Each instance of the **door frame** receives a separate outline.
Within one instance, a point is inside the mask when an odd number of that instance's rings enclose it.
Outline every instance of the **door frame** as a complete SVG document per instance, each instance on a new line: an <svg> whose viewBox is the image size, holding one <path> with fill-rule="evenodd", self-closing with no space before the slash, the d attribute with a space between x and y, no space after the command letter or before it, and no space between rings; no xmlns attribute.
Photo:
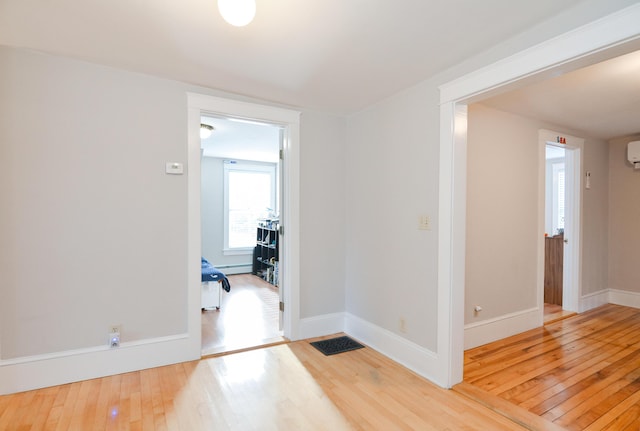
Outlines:
<svg viewBox="0 0 640 431"><path fill-rule="evenodd" d="M285 229L285 233L282 237L280 285L285 305L283 315L283 334L286 339L295 340L299 339L300 269L299 208L300 112L281 108L194 93L187 93L188 105L188 112L187 116L188 130L187 210L188 214L187 239L188 332L193 356L200 357L202 344L201 333L201 283L200 262L201 248L201 159L199 130L202 115L214 115L259 121L282 126L284 131L282 168L283 174L281 204L282 208L281 223Z"/></svg>
<svg viewBox="0 0 640 431"><path fill-rule="evenodd" d="M542 129L538 133L539 156L538 161L538 244L538 276L537 289L538 307L542 319L544 312L544 288L545 234L546 180L546 166L545 149L548 144L565 149L565 230L563 250L563 281L562 308L569 311L580 312L581 263L582 262L581 243L582 174L584 140L564 133ZM558 143L560 137L564 138L565 144Z"/></svg>
<svg viewBox="0 0 640 431"><path fill-rule="evenodd" d="M640 44L640 4L635 4L572 30L440 86L439 202L438 225L438 276L437 359L438 375L434 378L442 387L451 387L463 380L464 336L464 317L466 210L467 105L496 93L523 86L531 79L541 79L576 69L636 50Z"/></svg>

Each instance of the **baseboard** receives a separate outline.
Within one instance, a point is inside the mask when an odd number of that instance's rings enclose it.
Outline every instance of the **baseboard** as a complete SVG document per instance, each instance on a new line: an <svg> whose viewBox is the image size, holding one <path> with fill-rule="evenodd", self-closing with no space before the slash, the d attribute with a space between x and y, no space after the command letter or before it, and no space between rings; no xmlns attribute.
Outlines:
<svg viewBox="0 0 640 431"><path fill-rule="evenodd" d="M640 293L637 292L625 291L614 289L609 289L608 302L613 304L626 306L636 308L640 308Z"/></svg>
<svg viewBox="0 0 640 431"><path fill-rule="evenodd" d="M195 355L194 344L189 338L187 333L178 335L151 339L129 343L122 343L119 348L113 349L105 346L26 357L0 361L0 395L13 393L90 379L193 360L200 359L199 350Z"/></svg>
<svg viewBox="0 0 640 431"><path fill-rule="evenodd" d="M302 339L311 338L344 332L345 326L345 314L341 312L340 313L336 313L300 319L299 328L299 338Z"/></svg>
<svg viewBox="0 0 640 431"><path fill-rule="evenodd" d="M585 312L598 307L606 304L610 302L609 297L609 290L605 288L605 290L582 296L579 301L579 313Z"/></svg>
<svg viewBox="0 0 640 431"><path fill-rule="evenodd" d="M538 307L529 309L466 325L464 329L464 350L476 347L501 339L535 328L542 326L543 313Z"/></svg>
<svg viewBox="0 0 640 431"><path fill-rule="evenodd" d="M442 366L438 361L437 355L433 352L407 340L391 332L348 313L334 313L300 320L300 338L303 339L329 335L339 333L345 333L350 336L422 376L442 386L445 382L440 382Z"/></svg>
<svg viewBox="0 0 640 431"><path fill-rule="evenodd" d="M445 388L446 383L442 378L442 367L437 354L389 331L346 312L344 333L365 344L421 376L430 380Z"/></svg>
<svg viewBox="0 0 640 431"><path fill-rule="evenodd" d="M216 267L226 274L227 275L248 274L252 273L252 266L250 265L244 265L246 266L224 267Z"/></svg>

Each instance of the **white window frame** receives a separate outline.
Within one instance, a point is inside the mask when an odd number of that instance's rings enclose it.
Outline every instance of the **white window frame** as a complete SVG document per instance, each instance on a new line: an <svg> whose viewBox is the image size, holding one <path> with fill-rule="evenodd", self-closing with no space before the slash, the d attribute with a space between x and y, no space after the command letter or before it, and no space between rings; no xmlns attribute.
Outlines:
<svg viewBox="0 0 640 431"><path fill-rule="evenodd" d="M270 174L271 190L271 199L270 206L276 212L277 192L276 182L277 178L276 171L277 165L274 163L269 163L250 161L224 160L224 165L223 169L224 177L223 181L224 187L223 220L224 218L224 242L223 255L249 255L253 253L254 246L246 247L229 247L229 172L235 171L238 172L258 172Z"/></svg>

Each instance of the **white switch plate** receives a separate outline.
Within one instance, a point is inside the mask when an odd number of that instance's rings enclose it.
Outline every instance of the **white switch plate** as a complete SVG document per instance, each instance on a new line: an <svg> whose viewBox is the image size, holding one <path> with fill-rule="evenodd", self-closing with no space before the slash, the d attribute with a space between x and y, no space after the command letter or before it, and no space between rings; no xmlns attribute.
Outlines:
<svg viewBox="0 0 640 431"><path fill-rule="evenodd" d="M169 174L175 175L179 175L183 174L184 170L183 164L182 163L174 162L167 162L166 165L166 173Z"/></svg>
<svg viewBox="0 0 640 431"><path fill-rule="evenodd" d="M419 218L418 225L418 229L421 230L431 230L431 221L429 216L427 215L420 215Z"/></svg>

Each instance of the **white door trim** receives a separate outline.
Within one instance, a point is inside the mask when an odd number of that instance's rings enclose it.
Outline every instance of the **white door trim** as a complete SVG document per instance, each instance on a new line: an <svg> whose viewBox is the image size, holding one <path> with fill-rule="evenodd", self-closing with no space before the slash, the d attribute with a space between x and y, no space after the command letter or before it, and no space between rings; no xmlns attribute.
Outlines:
<svg viewBox="0 0 640 431"><path fill-rule="evenodd" d="M437 332L438 336L438 358L441 374L437 379L442 386L449 387L462 381L463 374L462 361L464 350L464 315L462 306L464 302L465 240L466 164L466 131L464 140L459 135L461 128L458 122L466 124L466 113L458 115L457 108L465 106L473 96L477 100L491 91L510 85L522 85L525 78L558 70L568 71L605 59L608 49L618 47L618 56L627 47L623 44L640 41L640 4L635 4L598 20L573 30L440 86L441 117L440 122L439 211L438 236L438 297L439 311Z"/></svg>
<svg viewBox="0 0 640 431"><path fill-rule="evenodd" d="M537 294L539 311L542 319L544 311L544 270L545 248L544 238L545 228L545 200L546 192L545 188L546 178L545 173L546 169L545 148L549 144L565 148L565 166L566 177L565 188L568 205L565 203L565 233L564 238L569 242L564 246L563 283L563 309L571 311L579 312L581 278L581 213L582 191L581 179L584 139L575 137L564 133L541 129L538 136L539 154L538 214L539 218L538 229L538 272ZM556 138L561 136L566 140L566 144L556 144Z"/></svg>
<svg viewBox="0 0 640 431"><path fill-rule="evenodd" d="M290 340L299 339L300 269L299 257L300 253L299 228L299 195L300 113L292 110L192 93L187 93L188 101L188 248L188 286L189 298L188 325L189 339L193 341L191 348L200 355L201 347L200 267L201 241L200 186L201 177L200 168L201 161L199 132L201 115L209 114L261 121L283 126L284 130L283 149L283 188L281 221L286 233L282 236L281 261L281 282L285 305L283 317L283 335Z"/></svg>

